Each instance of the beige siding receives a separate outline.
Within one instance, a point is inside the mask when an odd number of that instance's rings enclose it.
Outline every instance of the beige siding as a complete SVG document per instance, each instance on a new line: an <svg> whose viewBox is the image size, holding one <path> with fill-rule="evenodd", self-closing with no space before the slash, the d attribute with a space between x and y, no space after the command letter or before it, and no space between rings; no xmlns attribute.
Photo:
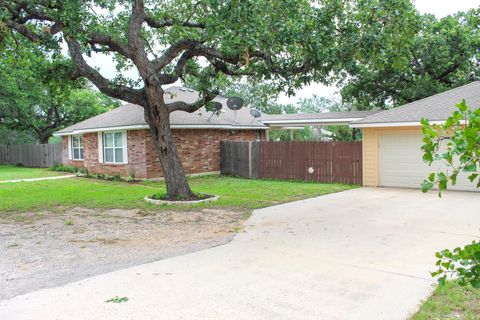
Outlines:
<svg viewBox="0 0 480 320"><path fill-rule="evenodd" d="M363 186L370 186L374 187L379 186L379 142L378 135L395 134L417 134L421 133L421 127L409 127L379 128L366 128L362 129L363 139Z"/></svg>

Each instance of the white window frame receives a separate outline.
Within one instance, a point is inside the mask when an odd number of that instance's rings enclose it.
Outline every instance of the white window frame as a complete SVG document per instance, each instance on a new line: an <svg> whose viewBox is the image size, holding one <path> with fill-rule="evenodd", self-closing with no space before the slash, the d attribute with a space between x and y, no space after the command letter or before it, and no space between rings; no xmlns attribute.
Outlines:
<svg viewBox="0 0 480 320"><path fill-rule="evenodd" d="M128 157L127 159L128 152L127 135L127 131L104 131L106 132L102 132L101 136L102 140L102 159L101 159L103 163L112 164L127 164L128 162ZM106 147L105 140L106 140L105 135L107 135L108 134L112 134L112 139L113 147ZM116 134L119 133L122 135L121 138L122 142L121 143L121 147L115 147L115 134ZM107 159L106 154L106 149L110 149L113 150L113 162L105 160ZM122 155L123 159L120 163L120 161L116 161L115 151L117 149L121 149L122 151Z"/></svg>
<svg viewBox="0 0 480 320"><path fill-rule="evenodd" d="M72 135L71 138L71 159L74 161L83 161L84 159L84 151L83 136L81 135ZM77 148L79 157L77 158L75 158L75 154L74 150ZM78 141L78 145L79 146L75 147L74 139L79 139Z"/></svg>

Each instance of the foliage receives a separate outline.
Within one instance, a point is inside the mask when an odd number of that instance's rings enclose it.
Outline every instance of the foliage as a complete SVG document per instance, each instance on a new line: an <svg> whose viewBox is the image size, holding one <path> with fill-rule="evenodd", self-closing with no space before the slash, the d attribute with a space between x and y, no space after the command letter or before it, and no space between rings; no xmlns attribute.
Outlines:
<svg viewBox="0 0 480 320"><path fill-rule="evenodd" d="M145 181L133 184L121 182L79 178L29 182L25 183L4 183L0 189L0 214L11 214L17 212L32 212L41 211L46 209L80 207L100 209L107 208L116 208L131 209L136 208L148 210L161 210L161 207L150 205L143 200L145 196L166 191L164 182ZM189 178L189 182L194 190L200 190L204 193L219 195L219 200L213 203L194 205L198 207L220 207L247 210L252 210L286 202L298 200L351 189L358 186L331 183L327 184L307 182L254 180L213 175ZM174 210L178 207L172 206L168 210Z"/></svg>
<svg viewBox="0 0 480 320"><path fill-rule="evenodd" d="M462 172L466 172L470 181L480 188L480 108L473 110L469 109L464 99L457 107L458 109L441 125L431 125L427 119L422 119L422 129L424 136L422 149L424 153L423 159L430 165L435 161L443 161L452 172L435 172L430 174L428 178L422 185L422 190L426 192L437 185L440 191L447 189L449 183L455 185L458 174Z"/></svg>
<svg viewBox="0 0 480 320"><path fill-rule="evenodd" d="M345 112L354 110L352 105L345 104L326 97L321 97L314 94L311 98L303 98L298 101L296 105L297 112L306 113L335 112ZM353 141L360 140L361 136L359 130L355 128L350 128L345 125L340 125L338 126L323 126L325 132L320 132L320 138L326 139L325 138L337 141Z"/></svg>
<svg viewBox="0 0 480 320"><path fill-rule="evenodd" d="M129 298L127 297L120 297L116 296L113 298L109 299L104 302L107 303L119 303L128 302L129 300Z"/></svg>
<svg viewBox="0 0 480 320"><path fill-rule="evenodd" d="M256 109L264 113L270 114L295 113L296 111L295 107L291 104L282 104L277 102L279 95L278 91L271 83L265 82L236 82L230 81L230 84L221 88L220 93L224 96L229 97L234 96L238 96L243 99L245 104L251 108Z"/></svg>
<svg viewBox="0 0 480 320"><path fill-rule="evenodd" d="M79 172L81 168L74 166L66 166L62 164L55 164L55 165L47 169L51 171L64 172L77 173Z"/></svg>
<svg viewBox="0 0 480 320"><path fill-rule="evenodd" d="M438 270L432 272L432 276L437 278L440 284L444 285L448 275L458 277L458 282L461 286L472 285L472 287L480 289L480 242L474 240L471 244L467 245L462 248L458 247L451 251L446 249L436 253Z"/></svg>
<svg viewBox="0 0 480 320"><path fill-rule="evenodd" d="M213 197L212 195L197 193L194 192L191 198L185 198L181 196L174 199L173 201L190 201L194 200L195 201L207 199ZM166 193L158 193L154 194L150 197L151 199L160 200L167 200L171 201L172 200L170 196Z"/></svg>
<svg viewBox="0 0 480 320"><path fill-rule="evenodd" d="M40 50L24 40L10 38L3 43L2 54L0 61L0 75L2 79L0 83L0 126L5 130L34 135L39 143L47 143L53 132L111 109L120 104L104 95L87 88L86 83L78 80L73 82L69 79L68 73L72 66L70 60L58 55L47 56Z"/></svg>
<svg viewBox="0 0 480 320"><path fill-rule="evenodd" d="M10 145L27 144L31 144L35 143L37 139L32 132L26 131L10 130L0 123L0 145Z"/></svg>
<svg viewBox="0 0 480 320"><path fill-rule="evenodd" d="M459 286L456 281L449 281L443 286L438 286L430 297L426 301L422 303L419 310L412 316L411 320L431 320L435 319L454 320L458 319L471 320L477 320L480 313L480 290L477 290L471 287Z"/></svg>
<svg viewBox="0 0 480 320"><path fill-rule="evenodd" d="M412 15L410 24L411 36L407 38L396 46L386 47L381 50L375 50L374 58L369 58L370 50L363 51L361 43L358 54L346 68L346 72L340 84L342 96L348 102L354 104L357 109L387 108L391 106L396 106L421 99L443 91L463 85L474 80L480 79L480 31L479 26L480 8L465 13L461 12L438 20L432 15ZM377 42L377 35L373 34L370 27L362 35L358 41L365 41L368 45L372 41ZM381 33L380 38L385 35L386 31Z"/></svg>
<svg viewBox="0 0 480 320"><path fill-rule="evenodd" d="M431 125L427 119L422 120L422 128L424 136L423 141L424 160L431 165L435 161L443 161L452 172L432 172L421 186L424 193L436 186L440 189L440 193L448 188L449 183L455 185L458 174L462 172L466 172L470 181L480 188L480 108L471 111L464 100L457 105L458 109L441 125ZM448 273L457 276L461 285L471 284L474 288L480 288L480 242L475 242L462 248L457 248L452 251L447 249L436 253L438 270L432 273L432 276L437 277L439 282L443 284L447 278Z"/></svg>

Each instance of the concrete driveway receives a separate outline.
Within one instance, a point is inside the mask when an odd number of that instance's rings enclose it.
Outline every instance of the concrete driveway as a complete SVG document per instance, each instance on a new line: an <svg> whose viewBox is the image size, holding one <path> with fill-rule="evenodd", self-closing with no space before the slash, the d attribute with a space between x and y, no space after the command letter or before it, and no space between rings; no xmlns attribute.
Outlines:
<svg viewBox="0 0 480 320"><path fill-rule="evenodd" d="M406 319L429 294L434 286L428 272L433 269L435 250L463 244L479 237L480 215L480 194L449 192L440 200L434 192L426 195L417 190L381 189L363 188L272 207L256 211L248 222L246 232L240 234L229 244L198 252L110 273L60 287L35 292L0 302L0 319L117 319L351 319ZM130 301L122 303L104 303L115 296L128 297Z"/></svg>

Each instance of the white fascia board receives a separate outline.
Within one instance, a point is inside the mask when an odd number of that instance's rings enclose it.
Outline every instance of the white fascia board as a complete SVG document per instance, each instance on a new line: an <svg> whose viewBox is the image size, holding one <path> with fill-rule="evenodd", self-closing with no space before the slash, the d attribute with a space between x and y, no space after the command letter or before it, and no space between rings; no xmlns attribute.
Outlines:
<svg viewBox="0 0 480 320"><path fill-rule="evenodd" d="M263 123L267 125L272 124L283 124L287 125L296 123L300 124L305 123L305 124L318 123L348 123L364 119L365 118L342 118L324 119L319 118L315 119L293 119L287 120L289 119L283 120L262 120L262 124Z"/></svg>
<svg viewBox="0 0 480 320"><path fill-rule="evenodd" d="M231 125L171 125L172 130L173 129L213 129L234 130L250 130L254 129L262 130L266 130L269 128L266 126L253 126Z"/></svg>
<svg viewBox="0 0 480 320"><path fill-rule="evenodd" d="M409 122L394 122L372 123L353 123L349 124L349 127L354 128L362 128L383 127L398 127L417 126L421 126L421 122L419 121L413 121ZM445 121L430 121L430 124L435 124L440 125L445 123Z"/></svg>
<svg viewBox="0 0 480 320"><path fill-rule="evenodd" d="M257 126L223 125L171 125L171 129L212 129L235 130L266 130L269 128L265 126ZM76 130L69 132L58 133L54 133L53 136L58 136L79 135L87 133L115 131L130 130L149 129L148 125L135 125L133 126L126 126L112 127L102 128L82 129Z"/></svg>

